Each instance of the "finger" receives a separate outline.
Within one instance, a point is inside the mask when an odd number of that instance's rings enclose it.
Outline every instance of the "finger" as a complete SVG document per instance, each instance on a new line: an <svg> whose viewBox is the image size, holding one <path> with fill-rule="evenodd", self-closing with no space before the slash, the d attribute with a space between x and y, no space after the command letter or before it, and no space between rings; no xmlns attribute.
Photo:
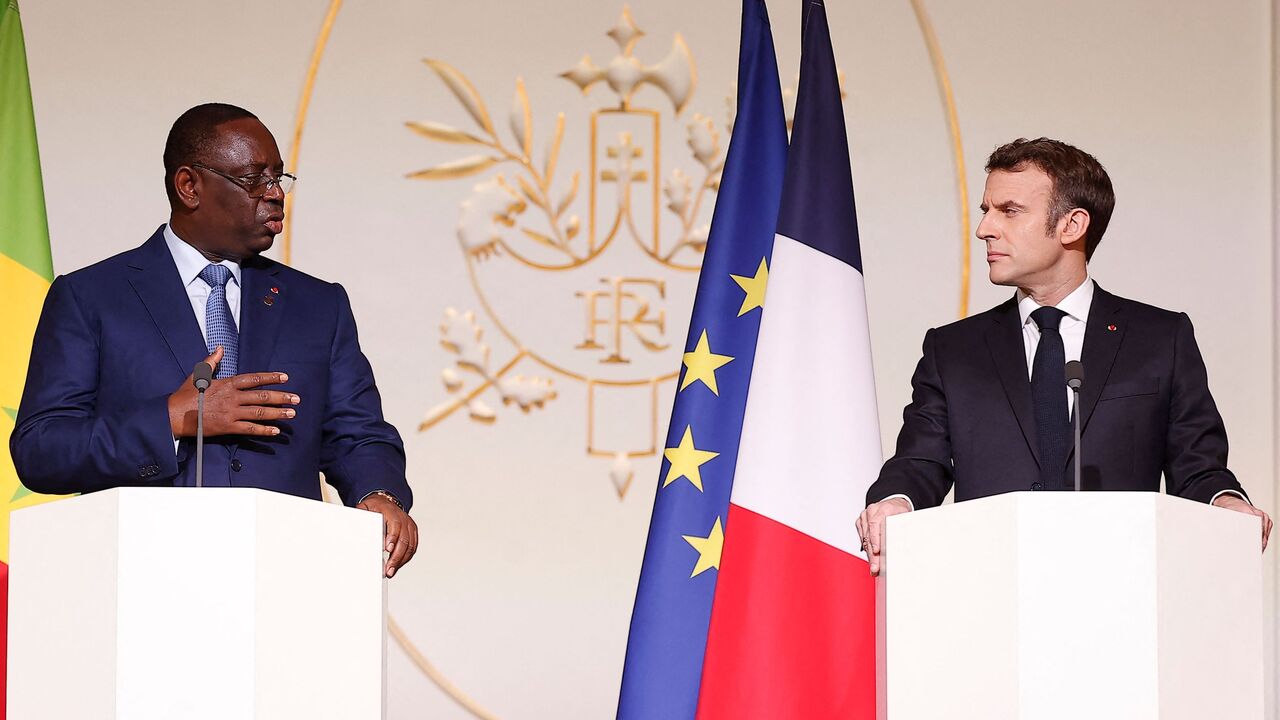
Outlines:
<svg viewBox="0 0 1280 720"><path fill-rule="evenodd" d="M295 417L296 411L290 407L283 408L277 407L251 406L240 406L235 413L235 417L239 420L255 422L263 421L286 420Z"/></svg>
<svg viewBox="0 0 1280 720"><path fill-rule="evenodd" d="M242 420L231 424L229 434L235 434L261 436L275 436L280 434L280 428L274 426L259 424Z"/></svg>
<svg viewBox="0 0 1280 720"><path fill-rule="evenodd" d="M863 510L859 515L856 521L856 528L860 538L862 541L864 549L865 547L867 534L866 529L866 519L867 511Z"/></svg>
<svg viewBox="0 0 1280 720"><path fill-rule="evenodd" d="M217 365L222 360L224 353L224 349L222 345L218 345L214 350L204 361L216 369Z"/></svg>
<svg viewBox="0 0 1280 720"><path fill-rule="evenodd" d="M263 373L249 373L234 376L228 379L232 386L240 390L256 387L263 385L282 384L288 380L287 374L276 372L267 372Z"/></svg>
<svg viewBox="0 0 1280 720"><path fill-rule="evenodd" d="M239 391L235 400L242 405L296 405L300 403L300 397L293 393L281 391L257 390L250 390Z"/></svg>
<svg viewBox="0 0 1280 720"><path fill-rule="evenodd" d="M415 521L410 517L408 520L409 536L411 540L408 546L408 551L409 557L405 560L406 564L415 555L419 545L419 535L417 526Z"/></svg>
<svg viewBox="0 0 1280 720"><path fill-rule="evenodd" d="M388 577L393 576L398 568L404 564L407 560L409 543L406 537L402 536L397 541L391 556L388 561L389 572Z"/></svg>
<svg viewBox="0 0 1280 720"><path fill-rule="evenodd" d="M884 520L882 516L876 515L869 520L869 531L868 542L872 553L879 554L882 546L882 531Z"/></svg>
<svg viewBox="0 0 1280 720"><path fill-rule="evenodd" d="M872 576L878 576L881 569L881 557L879 553L869 553L869 568Z"/></svg>

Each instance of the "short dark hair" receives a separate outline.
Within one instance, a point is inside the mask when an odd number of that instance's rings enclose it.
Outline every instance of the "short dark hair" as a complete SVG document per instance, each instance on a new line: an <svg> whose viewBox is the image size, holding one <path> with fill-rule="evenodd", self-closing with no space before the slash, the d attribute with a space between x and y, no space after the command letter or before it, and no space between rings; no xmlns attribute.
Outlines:
<svg viewBox="0 0 1280 720"><path fill-rule="evenodd" d="M208 162L218 126L231 121L243 119L257 119L257 116L245 109L233 105L221 103L207 103L190 108L177 118L168 134L163 156L165 172L166 191L172 203L176 198L173 182L176 171L180 167L197 162Z"/></svg>
<svg viewBox="0 0 1280 720"><path fill-rule="evenodd" d="M1020 138L995 149L988 159L985 169L989 173L996 170L1019 172L1031 165L1046 173L1053 183L1052 202L1046 231L1051 232L1061 218L1072 209L1081 208L1089 213L1090 221L1085 240L1087 260L1091 258L1107 227L1114 208L1115 198L1113 187L1107 172L1095 157L1069 144L1049 138L1042 137L1032 140Z"/></svg>

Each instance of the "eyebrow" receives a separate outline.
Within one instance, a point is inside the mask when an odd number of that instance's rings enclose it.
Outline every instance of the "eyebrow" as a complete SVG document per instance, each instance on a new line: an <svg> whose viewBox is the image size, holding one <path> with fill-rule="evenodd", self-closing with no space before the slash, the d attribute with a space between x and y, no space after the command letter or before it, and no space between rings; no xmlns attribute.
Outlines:
<svg viewBox="0 0 1280 720"><path fill-rule="evenodd" d="M994 207L999 210L1004 210L1012 208L1015 209L1025 209L1025 206L1019 203L1012 201L1005 201L994 204ZM989 206L985 202L980 205L980 210L986 213L989 209Z"/></svg>

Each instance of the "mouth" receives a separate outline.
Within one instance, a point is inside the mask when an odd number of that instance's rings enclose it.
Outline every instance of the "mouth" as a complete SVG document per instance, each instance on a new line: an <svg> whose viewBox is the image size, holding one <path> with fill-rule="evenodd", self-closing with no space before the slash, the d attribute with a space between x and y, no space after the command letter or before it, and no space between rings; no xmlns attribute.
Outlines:
<svg viewBox="0 0 1280 720"><path fill-rule="evenodd" d="M283 216L268 218L263 224L272 234L280 234L283 229Z"/></svg>
<svg viewBox="0 0 1280 720"><path fill-rule="evenodd" d="M1007 257L1007 255L998 253L987 253L987 263L993 263L1003 258Z"/></svg>

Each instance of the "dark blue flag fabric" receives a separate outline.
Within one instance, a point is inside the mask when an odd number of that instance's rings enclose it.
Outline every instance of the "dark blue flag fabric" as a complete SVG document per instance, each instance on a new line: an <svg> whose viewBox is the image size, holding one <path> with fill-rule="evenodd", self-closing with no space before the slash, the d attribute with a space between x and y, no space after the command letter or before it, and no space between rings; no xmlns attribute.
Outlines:
<svg viewBox="0 0 1280 720"><path fill-rule="evenodd" d="M664 454L630 630L618 711L619 720L677 720L695 717L709 624L747 394L752 369L786 163L787 134L772 36L764 0L743 0L737 111L696 295Z"/></svg>

